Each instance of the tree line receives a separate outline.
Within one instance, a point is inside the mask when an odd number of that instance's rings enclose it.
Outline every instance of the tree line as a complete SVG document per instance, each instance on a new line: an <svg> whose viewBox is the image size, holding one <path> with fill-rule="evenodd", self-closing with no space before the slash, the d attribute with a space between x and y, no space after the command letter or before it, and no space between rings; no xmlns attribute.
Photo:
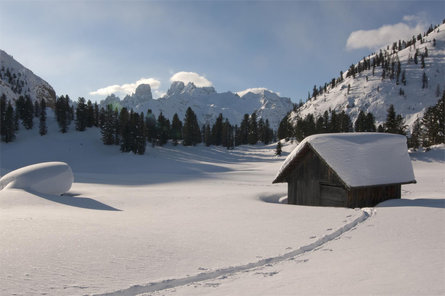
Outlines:
<svg viewBox="0 0 445 296"><path fill-rule="evenodd" d="M337 85L344 82L344 78L351 77L355 79L357 74L360 74L365 71L370 71L374 77L376 67L381 67L381 80L389 79L400 85L399 94L404 97L406 91L401 87L407 85L406 73L402 66L398 56L399 51L409 47L413 47L415 52L413 57L410 53L408 60L408 64L412 63L419 64L421 69L425 69L426 66L425 61L428 56L428 48L425 46L422 52L416 47L417 42L424 45L425 41L424 37L437 29L438 31L438 25L434 26L430 25L427 31L423 35L419 34L406 41L393 42L392 46L388 45L386 49L380 49L379 53L374 53L364 58L357 63L351 65L345 74L341 70L339 77L335 78L319 86L314 85L312 92L308 92L307 101L316 100L318 96L327 93ZM428 78L425 72L423 72L420 85L423 89L428 88ZM439 85L437 85L436 96L439 97L440 93ZM432 39L432 46L436 47L436 40ZM350 85L348 85L348 95L350 90Z"/></svg>
<svg viewBox="0 0 445 296"><path fill-rule="evenodd" d="M16 134L20 127L21 126L28 130L33 128L34 124L34 118L39 118L39 131L40 135L44 135L47 133L46 118L46 102L43 98L40 102L36 100L33 104L29 95L21 96L15 101L15 109L9 100L7 100L6 95L2 94L0 97L0 132L1 140L6 143L11 142L16 138Z"/></svg>
<svg viewBox="0 0 445 296"><path fill-rule="evenodd" d="M175 113L171 121L164 116L162 112L156 118L151 109L149 109L146 114L134 112L125 108L119 110L110 105L99 110L99 126L101 130L102 140L105 145L119 145L122 152L128 152L132 151L136 154L144 154L147 143L153 146L160 146L164 145L170 140L175 146L181 141L184 146L194 146L203 142L206 146L212 145L225 147L232 150L235 146L246 144L255 144L260 141L266 144L270 143L273 139L273 132L269 125L269 121L261 119L257 120L256 113L249 115L245 113L244 118L239 127L237 125L233 126L221 113L212 125L206 123L200 128L195 112L188 106L183 121L180 120L178 114Z"/></svg>
<svg viewBox="0 0 445 296"><path fill-rule="evenodd" d="M426 147L437 144L445 143L445 103L445 92L444 90L442 96L435 105L427 108L422 118L418 118L414 123L410 138L409 137L408 141L409 146L413 148L417 148L421 146Z"/></svg>
<svg viewBox="0 0 445 296"><path fill-rule="evenodd" d="M156 117L150 109L145 113L138 113L126 108L118 108L111 105L104 108L82 97L78 98L77 103L73 104L68 95L62 95L56 99L54 110L60 133L67 133L73 121L75 130L81 132L92 127L98 127L101 131L101 140L106 145L119 145L122 152L133 152L137 154L144 154L146 145L159 146L165 145L169 140L176 146L180 141L185 146L193 146L203 142L206 146L215 145L232 149L236 146L247 144L254 144L261 142L267 145L274 140L274 134L267 119L258 119L256 113L245 114L239 126L234 126L220 113L213 124L205 124L200 127L195 112L189 107L182 122L176 113L171 121L161 113ZM47 132L46 119L46 101L32 103L30 95L20 96L15 103L15 108L3 93L0 99L1 121L1 140L7 143L14 140L17 132L22 125L25 129L32 129L34 125L34 119L39 117L39 133L44 136Z"/></svg>
<svg viewBox="0 0 445 296"><path fill-rule="evenodd" d="M355 122L353 124L349 116L343 111L338 113L334 110L324 112L322 116L316 117L312 114L308 114L304 118L298 116L292 125L289 112L280 123L278 130L278 139L287 139L294 138L299 141L310 135L322 133L355 132L381 132L408 135L408 129L402 116L396 113L394 106L390 105L387 111L386 119L384 123L376 126L374 114L360 111ZM408 147L412 148L427 147L436 144L445 143L445 126L444 119L445 109L444 105L445 95L445 90L442 96L434 106L427 108L422 118L418 118L415 122L411 133L408 137Z"/></svg>

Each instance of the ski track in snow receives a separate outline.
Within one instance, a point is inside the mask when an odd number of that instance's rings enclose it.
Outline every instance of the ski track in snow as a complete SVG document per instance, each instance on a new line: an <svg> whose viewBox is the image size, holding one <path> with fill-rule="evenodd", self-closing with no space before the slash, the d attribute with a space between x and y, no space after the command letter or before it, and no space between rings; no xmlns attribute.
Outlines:
<svg viewBox="0 0 445 296"><path fill-rule="evenodd" d="M312 243L301 247L295 250L276 257L265 258L256 262L250 263L243 265L229 267L207 272L200 273L196 275L175 279L169 279L157 282L149 283L145 285L136 285L129 287L129 288L101 294L93 294L96 296L128 296L154 292L186 285L193 283L200 282L221 277L226 277L232 274L249 270L281 262L300 255L304 253L317 250L324 244L337 238L343 234L355 228L358 224L362 223L375 214L375 208L364 208L361 215L352 221L344 225L333 232L324 236Z"/></svg>

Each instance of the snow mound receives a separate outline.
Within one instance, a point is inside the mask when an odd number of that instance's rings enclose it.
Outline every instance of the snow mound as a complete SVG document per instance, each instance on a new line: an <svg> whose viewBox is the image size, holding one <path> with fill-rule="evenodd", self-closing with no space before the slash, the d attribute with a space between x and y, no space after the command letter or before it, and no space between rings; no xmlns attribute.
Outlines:
<svg viewBox="0 0 445 296"><path fill-rule="evenodd" d="M23 189L44 194L50 194L59 195L65 193L70 189L74 179L72 171L69 165L63 162L46 162L27 166L13 171L7 174L0 179L0 190L7 188Z"/></svg>

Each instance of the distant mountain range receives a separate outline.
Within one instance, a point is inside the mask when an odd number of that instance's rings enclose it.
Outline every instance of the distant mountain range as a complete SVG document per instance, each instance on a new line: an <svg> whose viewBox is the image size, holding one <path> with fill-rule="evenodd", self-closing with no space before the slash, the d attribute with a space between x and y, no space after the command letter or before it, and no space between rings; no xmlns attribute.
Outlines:
<svg viewBox="0 0 445 296"><path fill-rule="evenodd" d="M316 117L323 115L324 111L334 110L338 112L345 111L354 122L361 110L373 113L378 124L386 120L387 110L392 103L396 112L405 118L405 124L412 126L417 117L422 117L427 107L435 105L445 88L445 23L425 34L414 36L415 44L412 39L406 42L398 41L382 50L382 55L389 64L383 76L384 68L381 64L373 69L372 61L380 55L380 51L365 58L372 64L366 67L364 60L354 65L355 72L360 67L364 70L359 73L351 74L351 68L345 71L341 82L335 83L334 88L329 81L324 92L311 98L295 112L291 114L290 121L295 122L298 116L303 118L308 114L313 113ZM398 62L400 62L400 74L397 80ZM424 74L427 80L425 85L423 84ZM406 85L401 81L405 75ZM406 47L408 42L413 43ZM422 54L424 62L422 66ZM393 75L390 74L394 68Z"/></svg>
<svg viewBox="0 0 445 296"><path fill-rule="evenodd" d="M281 97L276 93L263 88L248 89L244 91L236 93L231 92L217 93L213 87L197 87L191 82L186 85L183 82L175 81L171 85L166 95L158 99L153 99L151 89L148 84L143 84L138 86L134 94L128 95L122 100L118 97L114 95L108 96L105 100L101 101L100 105L105 106L110 104L125 107L132 109L136 112L146 112L150 108L155 115L159 115L162 112L164 116L171 119L176 112L180 118L183 118L188 107L192 108L201 124L210 123L212 125L220 113L234 125L239 125L243 118L244 114L251 114L256 111L258 119L269 120L271 128L277 129L279 123L284 116L293 108L293 104L289 98Z"/></svg>
<svg viewBox="0 0 445 296"><path fill-rule="evenodd" d="M0 49L0 95L5 94L8 100L14 101L20 97L18 96L24 96L29 95L33 101L45 99L48 106L54 106L56 99L56 94L51 85L15 60L15 59L4 51Z"/></svg>
<svg viewBox="0 0 445 296"><path fill-rule="evenodd" d="M271 127L276 130L279 123L286 114L291 112L290 121L295 122L298 117L304 117L310 113L320 117L325 111L334 110L338 112L345 111L354 122L361 110L373 113L378 124L385 121L387 110L391 104L395 106L395 111L403 116L407 125L411 126L418 117L422 117L426 108L435 105L445 88L445 23L433 29L429 28L428 34L413 36L412 40L399 41L365 58L345 71L341 77L336 78L322 86L317 87L316 95L312 97L295 111L294 105L289 98L281 97L278 93L262 88L253 88L238 92L229 92L217 93L213 87L197 87L193 83L173 82L165 95L158 99L153 99L150 84L139 85L134 93L122 99L114 95L110 95L100 103L101 107L111 104L132 109L136 112L146 112L150 108L155 115L162 113L170 120L176 112L182 120L188 107L192 108L201 124L213 123L220 113L234 125L240 123L244 115L256 112L258 118L268 119ZM0 95L5 94L8 99L14 101L21 95L29 95L32 100L46 99L48 106L53 106L56 99L55 91L48 83L23 66L4 51L0 49ZM375 59L384 57L382 63L374 67Z"/></svg>

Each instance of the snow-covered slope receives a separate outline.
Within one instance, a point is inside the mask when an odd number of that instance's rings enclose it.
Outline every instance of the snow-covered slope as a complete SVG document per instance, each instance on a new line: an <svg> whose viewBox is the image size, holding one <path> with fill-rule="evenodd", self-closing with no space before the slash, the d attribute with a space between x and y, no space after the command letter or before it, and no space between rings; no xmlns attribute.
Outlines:
<svg viewBox="0 0 445 296"><path fill-rule="evenodd" d="M229 92L217 93L213 87L197 87L192 82L186 85L182 82L175 81L171 86L166 95L156 100L152 98L151 90L149 85L140 84L133 95L127 96L122 100L113 95L106 98L101 104L103 106L110 104L119 104L124 107L131 108L137 112L146 112L150 108L157 116L161 111L167 118L171 119L176 112L182 120L188 107L191 107L196 114L198 119L202 124L207 123L212 124L221 112L233 125L240 123L244 115L256 112L258 118L268 119L272 128L276 130L281 119L292 109L293 105L289 98L281 97L277 94L264 88L258 89L250 89L236 93Z"/></svg>
<svg viewBox="0 0 445 296"><path fill-rule="evenodd" d="M53 88L48 83L18 62L4 51L0 49L0 95L5 94L8 100L14 101L21 95L29 95L33 101L45 99L48 106L54 106L56 98L56 94Z"/></svg>
<svg viewBox="0 0 445 296"><path fill-rule="evenodd" d="M284 144L282 157L273 156L275 145L247 145L231 150L220 147L200 145L193 147L166 145L162 147L148 147L145 156L119 152L115 147L101 144L99 128L92 128L80 133L71 128L65 134L59 133L53 112L48 112L48 134L41 137L36 130L20 129L16 142L1 144L0 171L1 175L31 164L52 161L63 161L72 168L74 182L68 193L61 196L44 193L33 193L17 188L4 188L0 193L0 295L58 295L132 295L377 295L445 295L444 266L445 246L443 174L445 167L445 146L432 147L432 151L411 153L417 184L402 186L402 199L388 201L371 211L357 209L299 206L276 203L287 191L286 184L270 184L285 157L295 145L290 143Z"/></svg>
<svg viewBox="0 0 445 296"><path fill-rule="evenodd" d="M406 72L406 86L402 83L396 84L396 78L392 79L386 78L382 80L382 66L376 66L373 76L372 69L364 71L354 77L346 77L347 71L343 74L344 80L333 88L327 86L327 91L315 99L311 98L300 108L298 114L303 117L310 113L319 116L330 109L339 112L343 110L350 115L354 123L360 110L373 113L378 124L385 121L388 107L393 104L396 112L404 117L407 125L411 126L416 119L423 114L426 108L437 103L439 98L437 95L438 87L440 96L445 88L445 24L443 24L424 37L424 44L420 41L395 53L390 48L391 59L395 61L395 67L397 67L397 55L401 64L401 70ZM422 79L424 71L428 79L428 88L422 88ZM427 47L428 57L425 57L425 68L421 68L421 54L425 53ZM416 49L418 53L418 63L413 62ZM294 112L291 116L294 120L298 113ZM400 88L405 94L400 96ZM371 60L376 55L372 55L368 58ZM348 94L348 84L350 89Z"/></svg>

